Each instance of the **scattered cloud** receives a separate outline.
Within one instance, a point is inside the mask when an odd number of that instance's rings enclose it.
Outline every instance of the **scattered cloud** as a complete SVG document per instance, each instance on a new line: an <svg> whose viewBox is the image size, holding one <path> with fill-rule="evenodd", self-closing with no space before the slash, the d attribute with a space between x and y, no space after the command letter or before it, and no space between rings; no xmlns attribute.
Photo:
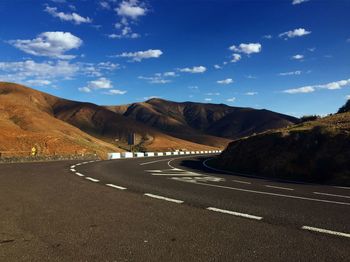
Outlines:
<svg viewBox="0 0 350 262"><path fill-rule="evenodd" d="M301 75L302 73L302 71L298 70L296 71L287 72L279 73L280 76L288 76L297 75Z"/></svg>
<svg viewBox="0 0 350 262"><path fill-rule="evenodd" d="M214 67L216 69L222 69L222 66L221 66L217 64L215 64Z"/></svg>
<svg viewBox="0 0 350 262"><path fill-rule="evenodd" d="M242 53L249 55L255 53L260 53L262 48L262 47L260 43L248 43L250 44L241 43L238 47L234 45L230 46L230 50L235 52Z"/></svg>
<svg viewBox="0 0 350 262"><path fill-rule="evenodd" d="M102 2L99 2L101 8L109 10L111 9L111 7L109 3L110 2L104 1L100 1Z"/></svg>
<svg viewBox="0 0 350 262"><path fill-rule="evenodd" d="M266 39L272 39L274 37L271 35L264 35L263 38Z"/></svg>
<svg viewBox="0 0 350 262"><path fill-rule="evenodd" d="M26 81L29 85L38 86L43 86L50 85L53 83L49 80L41 79L33 79L35 80L30 80Z"/></svg>
<svg viewBox="0 0 350 262"><path fill-rule="evenodd" d="M231 62L234 63L239 62L237 61L241 60L241 55L239 54L234 53L232 56L232 58Z"/></svg>
<svg viewBox="0 0 350 262"><path fill-rule="evenodd" d="M44 10L44 11L48 13L52 16L58 18L63 21L67 21L72 22L79 25L79 24L86 23L90 23L93 21L88 17L83 17L75 12L71 13L58 12L56 7L54 7L46 6Z"/></svg>
<svg viewBox="0 0 350 262"><path fill-rule="evenodd" d="M140 62L144 59L157 58L159 58L163 53L161 50L157 49L150 49L145 51L129 52L125 52L119 55L116 56L119 57L131 58L131 61Z"/></svg>
<svg viewBox="0 0 350 262"><path fill-rule="evenodd" d="M220 84L225 84L226 85L231 84L235 81L232 80L234 79L229 78L222 80L218 80L217 83Z"/></svg>
<svg viewBox="0 0 350 262"><path fill-rule="evenodd" d="M300 28L296 29L279 34L279 37L282 38L288 39L289 38L301 37L307 35L311 34L311 31L307 31L307 30L303 28Z"/></svg>
<svg viewBox="0 0 350 262"><path fill-rule="evenodd" d="M187 88L194 90L198 90L200 88L197 86L190 86Z"/></svg>
<svg viewBox="0 0 350 262"><path fill-rule="evenodd" d="M258 94L258 92L246 92L245 95L250 96L254 96Z"/></svg>
<svg viewBox="0 0 350 262"><path fill-rule="evenodd" d="M127 91L123 90L115 89L111 89L106 92L103 92L103 94L110 95L123 95L127 93Z"/></svg>
<svg viewBox="0 0 350 262"><path fill-rule="evenodd" d="M211 100L212 102L212 98L205 98L204 101L210 102Z"/></svg>
<svg viewBox="0 0 350 262"><path fill-rule="evenodd" d="M91 91L91 89L87 87L82 87L77 89L80 90L78 91L85 93L90 93Z"/></svg>
<svg viewBox="0 0 350 262"><path fill-rule="evenodd" d="M235 102L236 98L234 97L226 99L226 101L231 103L234 102Z"/></svg>
<svg viewBox="0 0 350 262"><path fill-rule="evenodd" d="M248 79L256 79L257 77L252 75L251 75L244 76Z"/></svg>
<svg viewBox="0 0 350 262"><path fill-rule="evenodd" d="M114 88L113 87L111 80L108 79L104 77L102 77L95 80L89 81L86 86L78 89L79 91L88 93L92 91L93 90L110 89Z"/></svg>
<svg viewBox="0 0 350 262"><path fill-rule="evenodd" d="M206 72L207 68L203 66L195 66L191 68L186 67L188 68L183 68L177 69L181 72L191 73L193 74L202 73Z"/></svg>
<svg viewBox="0 0 350 262"><path fill-rule="evenodd" d="M292 5L296 5L306 2L311 1L309 0L293 0L292 3Z"/></svg>
<svg viewBox="0 0 350 262"><path fill-rule="evenodd" d="M282 91L285 93L291 94L306 93L310 93L315 91L315 88L311 86L307 86L303 87L291 89L289 89Z"/></svg>
<svg viewBox="0 0 350 262"><path fill-rule="evenodd" d="M296 60L300 60L304 59L304 55L298 54L297 54L293 56L292 55L291 59Z"/></svg>
<svg viewBox="0 0 350 262"><path fill-rule="evenodd" d="M342 88L350 85L350 79L346 79L348 80L341 80L324 84L313 85L301 87L299 88L289 89L282 91L285 93L293 94L302 93L310 93L315 91L318 89L322 89L335 90L342 89Z"/></svg>
<svg viewBox="0 0 350 262"><path fill-rule="evenodd" d="M79 48L83 42L80 38L68 32L63 32L57 31L55 32L45 32L38 35L35 39L29 40L13 40L9 41L10 44L22 51L29 54L37 56L44 56L53 58L64 59L71 59L76 56L70 55L66 55L65 53L70 50Z"/></svg>
<svg viewBox="0 0 350 262"><path fill-rule="evenodd" d="M141 3L137 0L125 0L127 1L122 1L119 5L115 10L119 16L129 18L135 20L139 17L146 15L146 14L148 11L146 7Z"/></svg>
<svg viewBox="0 0 350 262"><path fill-rule="evenodd" d="M317 49L314 47L313 48L309 48L307 49L311 52L313 52Z"/></svg>
<svg viewBox="0 0 350 262"><path fill-rule="evenodd" d="M220 96L220 93L216 92L215 93L209 92L210 93L206 93L205 95L210 96Z"/></svg>
<svg viewBox="0 0 350 262"><path fill-rule="evenodd" d="M166 84L172 82L169 78L170 77L175 77L178 75L174 72L170 71L169 72L159 73L157 73L152 76L147 77L143 76L140 76L137 78L145 80L152 84Z"/></svg>

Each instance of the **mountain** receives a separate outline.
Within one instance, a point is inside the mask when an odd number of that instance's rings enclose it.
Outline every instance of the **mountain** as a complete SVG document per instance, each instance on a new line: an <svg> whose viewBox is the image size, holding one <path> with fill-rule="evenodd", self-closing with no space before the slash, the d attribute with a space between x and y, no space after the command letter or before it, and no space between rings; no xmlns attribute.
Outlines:
<svg viewBox="0 0 350 262"><path fill-rule="evenodd" d="M338 113L341 113L350 112L350 99L348 100L347 100L346 104L339 109Z"/></svg>
<svg viewBox="0 0 350 262"><path fill-rule="evenodd" d="M242 173L258 175L269 177L290 179L321 183L329 183L350 186L350 112L336 114L284 128L270 131L234 141L227 148L212 164L220 168Z"/></svg>
<svg viewBox="0 0 350 262"><path fill-rule="evenodd" d="M231 107L223 104L209 104L189 102L179 103L156 98L144 102L121 106L108 106L106 108L116 113L145 124L148 126L155 128L172 136L200 143L221 143L226 144L230 140L239 138L271 129L285 127L298 122L299 120L293 117L266 110L258 110L250 108Z"/></svg>
<svg viewBox="0 0 350 262"><path fill-rule="evenodd" d="M33 146L37 147L40 155L62 155L96 153L102 156L105 152L116 151L120 151L120 149L112 145L95 138L68 124L60 120L55 118L52 107L59 99L53 96L16 84L1 82L0 87L0 151L3 157L22 156L28 156L30 151Z"/></svg>
<svg viewBox="0 0 350 262"><path fill-rule="evenodd" d="M95 104L72 101L56 97L24 86L11 83L0 83L0 151L25 151L24 155L34 146L38 146L40 154L75 154L76 152L95 153L105 156L107 152L116 152L128 149L127 138L130 133L135 133L137 144L135 149L139 150L160 151L180 149L195 150L210 150L215 148L207 145L198 144L170 136L144 124L125 117Z"/></svg>

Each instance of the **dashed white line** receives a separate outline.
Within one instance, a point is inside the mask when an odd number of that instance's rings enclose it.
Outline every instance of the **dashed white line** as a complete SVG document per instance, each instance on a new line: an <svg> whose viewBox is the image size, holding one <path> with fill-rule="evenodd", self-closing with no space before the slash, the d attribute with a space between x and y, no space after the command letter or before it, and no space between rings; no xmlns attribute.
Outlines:
<svg viewBox="0 0 350 262"><path fill-rule="evenodd" d="M107 184L105 185L116 189L122 190L126 190L127 188L119 186L112 184Z"/></svg>
<svg viewBox="0 0 350 262"><path fill-rule="evenodd" d="M261 220L264 218L262 217L261 217L253 215L237 212L232 211L228 210L220 209L212 207L208 207L207 210L228 214L235 216L247 218L257 220Z"/></svg>
<svg viewBox="0 0 350 262"><path fill-rule="evenodd" d="M349 190L350 190L350 187L344 187L338 186L334 186L334 188L344 189Z"/></svg>
<svg viewBox="0 0 350 262"><path fill-rule="evenodd" d="M184 201L170 198L165 197L161 196L148 193L146 193L143 195L153 198L163 200L176 203L180 204L184 203Z"/></svg>
<svg viewBox="0 0 350 262"><path fill-rule="evenodd" d="M78 172L75 173L75 174L81 177L84 177L84 175Z"/></svg>
<svg viewBox="0 0 350 262"><path fill-rule="evenodd" d="M100 180L96 179L90 177L86 177L84 178L88 180L96 183L99 182L99 181Z"/></svg>
<svg viewBox="0 0 350 262"><path fill-rule="evenodd" d="M74 169L74 168L77 166L73 165L70 167Z"/></svg>
<svg viewBox="0 0 350 262"><path fill-rule="evenodd" d="M285 190L293 191L294 189L293 188L289 188L276 186L269 185L265 185L265 187L278 189Z"/></svg>
<svg viewBox="0 0 350 262"><path fill-rule="evenodd" d="M171 173L173 174L169 173L152 173L153 176L183 176L187 177L192 176L198 177L203 176L203 175L195 173L190 173L191 172L187 173Z"/></svg>
<svg viewBox="0 0 350 262"><path fill-rule="evenodd" d="M315 194L320 195L331 196L335 197L348 198L350 199L350 196L346 196L342 195L333 194L318 192L312 192Z"/></svg>
<svg viewBox="0 0 350 262"><path fill-rule="evenodd" d="M70 171L75 172L77 171L73 168L71 168Z"/></svg>
<svg viewBox="0 0 350 262"><path fill-rule="evenodd" d="M251 184L251 182L249 182L238 180L231 180L234 182L244 184Z"/></svg>
<svg viewBox="0 0 350 262"><path fill-rule="evenodd" d="M306 226L302 226L302 229L310 231L322 233L334 235L339 236L350 238L350 234L346 233L340 232L324 229L314 227Z"/></svg>

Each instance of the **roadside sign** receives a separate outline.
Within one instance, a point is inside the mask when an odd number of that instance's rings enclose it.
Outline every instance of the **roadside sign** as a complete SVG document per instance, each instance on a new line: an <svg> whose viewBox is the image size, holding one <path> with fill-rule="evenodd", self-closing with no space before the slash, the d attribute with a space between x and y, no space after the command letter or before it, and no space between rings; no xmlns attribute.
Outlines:
<svg viewBox="0 0 350 262"><path fill-rule="evenodd" d="M135 145L135 133L130 133L128 136L128 145Z"/></svg>
<svg viewBox="0 0 350 262"><path fill-rule="evenodd" d="M36 156L37 152L37 151L36 147L32 147L31 151L31 155L34 156Z"/></svg>

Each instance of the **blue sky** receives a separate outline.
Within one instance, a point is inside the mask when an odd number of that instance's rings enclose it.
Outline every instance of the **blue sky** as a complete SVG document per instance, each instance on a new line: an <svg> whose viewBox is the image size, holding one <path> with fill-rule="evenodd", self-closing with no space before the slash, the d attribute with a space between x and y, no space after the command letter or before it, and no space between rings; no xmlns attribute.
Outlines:
<svg viewBox="0 0 350 262"><path fill-rule="evenodd" d="M333 0L329 1L307 0L250 1L220 0L98 0L94 1L80 0L6 0L0 2L0 81L10 81L25 84L38 90L69 99L91 102L106 105L130 103L156 97L177 101L191 101L211 103L223 103L235 106L263 108L298 116L309 114L326 114L334 112L350 97L350 1Z"/></svg>

